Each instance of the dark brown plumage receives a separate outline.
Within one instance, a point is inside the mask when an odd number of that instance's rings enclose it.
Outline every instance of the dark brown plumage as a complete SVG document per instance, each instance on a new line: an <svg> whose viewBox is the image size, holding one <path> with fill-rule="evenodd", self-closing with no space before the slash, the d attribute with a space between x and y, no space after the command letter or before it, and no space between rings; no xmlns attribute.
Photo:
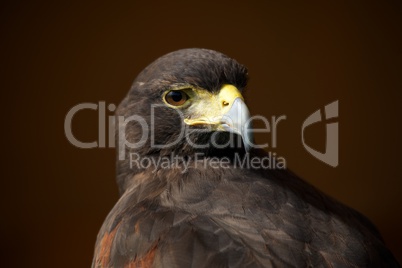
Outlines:
<svg viewBox="0 0 402 268"><path fill-rule="evenodd" d="M180 165L166 169L159 169L155 172L149 168L130 168L129 158L118 162L117 180L121 197L104 222L97 239L92 267L396 267L400 267L384 244L377 230L364 216L328 197L287 170L254 169L248 168L210 168L199 163L211 160L213 156L233 158L234 154L239 153L244 156L244 148L228 149L195 149L183 139L170 148L153 148L149 140L140 148L125 148L125 154L136 153L142 156L155 159L175 153L190 163L190 168L183 174ZM162 93L175 85L189 85L215 93L225 84L235 85L240 91L245 88L247 81L247 69L235 61L218 52L202 49L184 49L165 55L147 67L136 79L130 91L117 110L117 116L141 115L150 124L151 104L163 104ZM153 128L156 143L167 144L178 137L178 130L184 121L170 107L162 105L155 113ZM140 126L134 122L127 125L126 134L128 141L137 141L142 134ZM190 135L197 140L208 140L214 132L201 131L202 127L190 127ZM265 152L251 149L250 157L264 157ZM193 162L195 153L203 153L204 158ZM220 138L223 143L227 138L227 132L220 132Z"/></svg>

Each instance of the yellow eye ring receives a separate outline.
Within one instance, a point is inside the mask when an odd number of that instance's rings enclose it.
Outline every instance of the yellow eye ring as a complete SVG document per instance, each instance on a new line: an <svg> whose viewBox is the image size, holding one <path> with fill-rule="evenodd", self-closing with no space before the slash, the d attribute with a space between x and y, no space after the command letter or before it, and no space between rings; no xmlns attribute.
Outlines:
<svg viewBox="0 0 402 268"><path fill-rule="evenodd" d="M165 101L169 104L173 106L180 106L184 104L189 98L187 94L181 90L170 90L165 96Z"/></svg>

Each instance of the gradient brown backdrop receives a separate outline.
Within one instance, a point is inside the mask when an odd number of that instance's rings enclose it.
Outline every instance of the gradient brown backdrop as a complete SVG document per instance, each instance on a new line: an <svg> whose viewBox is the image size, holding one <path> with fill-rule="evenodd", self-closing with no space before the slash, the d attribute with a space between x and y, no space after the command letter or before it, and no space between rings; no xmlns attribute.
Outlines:
<svg viewBox="0 0 402 268"><path fill-rule="evenodd" d="M42 2L2 1L0 13L1 81L2 151L0 247L2 267L90 267L96 235L104 218L117 200L117 189L115 185L115 153L113 149L78 149L71 145L64 136L64 118L69 109L78 103L103 101L116 104L124 97L136 75L155 58L173 50L189 47L205 47L223 52L249 67L251 79L246 96L252 114L287 116L287 120L279 124L277 153L285 157L290 168L323 191L367 215L379 228L392 251L402 262L402 192L400 112L402 81L402 1L340 1L336 0L304 4L300 1L256 1L240 4L229 1L215 3L211 1L177 2L133 1L128 4L74 3L66 0L62 3ZM302 146L300 132L301 124L312 112L335 100L339 100L340 118L340 166L332 168L313 158ZM97 139L97 115L95 111L82 111L73 121L73 131L80 140L89 141ZM317 124L306 132L309 145L323 149L325 127ZM270 141L270 135L261 134L256 137L259 142Z"/></svg>

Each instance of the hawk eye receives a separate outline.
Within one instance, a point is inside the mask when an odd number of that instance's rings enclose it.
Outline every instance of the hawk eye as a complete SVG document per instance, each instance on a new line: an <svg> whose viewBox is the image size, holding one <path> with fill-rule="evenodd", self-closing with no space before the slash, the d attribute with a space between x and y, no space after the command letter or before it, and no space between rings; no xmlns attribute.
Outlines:
<svg viewBox="0 0 402 268"><path fill-rule="evenodd" d="M188 99L188 95L182 91L180 90L172 90L165 95L165 99L168 104L175 106L180 106L184 104Z"/></svg>

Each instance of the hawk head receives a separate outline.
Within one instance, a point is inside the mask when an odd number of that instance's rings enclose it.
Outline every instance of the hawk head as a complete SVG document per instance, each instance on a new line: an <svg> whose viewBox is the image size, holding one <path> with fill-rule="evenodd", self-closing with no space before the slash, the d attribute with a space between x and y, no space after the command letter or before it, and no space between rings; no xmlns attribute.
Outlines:
<svg viewBox="0 0 402 268"><path fill-rule="evenodd" d="M219 52L205 49L182 49L163 56L158 59L145 68L136 78L128 94L119 106L116 112L118 119L118 128L117 143L119 148L118 171L118 182L123 192L126 179L139 170L132 170L129 164L129 155L135 153L142 156L157 157L173 154L185 157L191 156L197 153L207 156L231 156L238 152L243 153L249 149L252 138L249 132L249 113L244 101L242 93L248 81L247 69L236 61Z"/></svg>

